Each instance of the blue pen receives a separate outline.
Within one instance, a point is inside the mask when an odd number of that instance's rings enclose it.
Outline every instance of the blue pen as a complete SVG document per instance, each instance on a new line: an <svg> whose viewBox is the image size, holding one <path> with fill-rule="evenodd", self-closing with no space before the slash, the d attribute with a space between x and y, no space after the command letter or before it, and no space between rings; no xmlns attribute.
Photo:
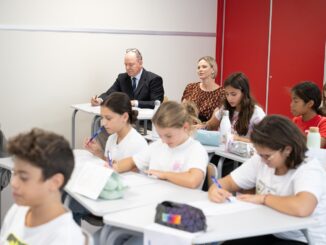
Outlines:
<svg viewBox="0 0 326 245"><path fill-rule="evenodd" d="M214 176L211 176L211 179L214 183L219 189L222 189L222 187L218 181ZM230 202L231 202L230 198L227 197L226 199Z"/></svg>
<svg viewBox="0 0 326 245"><path fill-rule="evenodd" d="M98 131L93 134L93 135L86 144L87 145L96 138L99 134L104 128L103 126L101 127L97 130Z"/></svg>
<svg viewBox="0 0 326 245"><path fill-rule="evenodd" d="M108 150L108 158L107 156L108 160L108 163L111 168L113 167L111 154Z"/></svg>

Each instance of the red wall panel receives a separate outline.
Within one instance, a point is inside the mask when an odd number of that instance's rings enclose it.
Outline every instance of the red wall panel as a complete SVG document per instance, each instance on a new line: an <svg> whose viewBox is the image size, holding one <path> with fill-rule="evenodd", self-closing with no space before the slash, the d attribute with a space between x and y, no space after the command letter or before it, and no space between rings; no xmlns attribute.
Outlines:
<svg viewBox="0 0 326 245"><path fill-rule="evenodd" d="M273 0L272 34L271 38L270 81L268 114L272 113L283 114L292 117L289 107L290 103L290 95L289 91L292 86L300 81L307 80L312 80L322 86L324 58L326 34L326 0Z"/></svg>
<svg viewBox="0 0 326 245"><path fill-rule="evenodd" d="M227 0L225 8L225 34L224 32L223 80L230 74L236 71L242 71L249 77L252 93L257 100L263 107L265 106L266 92L267 61L268 47L268 28L269 24L270 0Z"/></svg>

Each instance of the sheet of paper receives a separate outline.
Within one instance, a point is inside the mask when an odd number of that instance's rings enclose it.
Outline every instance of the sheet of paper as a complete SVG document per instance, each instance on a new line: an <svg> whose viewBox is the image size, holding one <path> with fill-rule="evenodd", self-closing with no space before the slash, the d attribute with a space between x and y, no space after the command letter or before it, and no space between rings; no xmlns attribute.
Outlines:
<svg viewBox="0 0 326 245"><path fill-rule="evenodd" d="M139 174L125 174L121 175L124 185L131 187L134 187L142 185L148 185L157 183L157 180L154 178L153 178Z"/></svg>
<svg viewBox="0 0 326 245"><path fill-rule="evenodd" d="M257 205L250 203L241 201L233 197L232 196L231 201L232 202L218 203L214 203L207 199L208 200L202 200L189 203L189 205L199 208L204 212L205 216L210 216L226 214L239 212L252 209L257 207Z"/></svg>
<svg viewBox="0 0 326 245"><path fill-rule="evenodd" d="M78 167L78 171L74 175L72 180L69 184L69 187L72 191L85 196L92 199L96 200L113 172L113 170L100 165L95 164L92 162L84 162L82 165Z"/></svg>
<svg viewBox="0 0 326 245"><path fill-rule="evenodd" d="M197 233L193 233L187 232L157 224L154 223L149 226L145 228L144 235L144 240L143 244L146 245L165 245L170 244L187 245L191 245L192 243L193 238L197 235Z"/></svg>

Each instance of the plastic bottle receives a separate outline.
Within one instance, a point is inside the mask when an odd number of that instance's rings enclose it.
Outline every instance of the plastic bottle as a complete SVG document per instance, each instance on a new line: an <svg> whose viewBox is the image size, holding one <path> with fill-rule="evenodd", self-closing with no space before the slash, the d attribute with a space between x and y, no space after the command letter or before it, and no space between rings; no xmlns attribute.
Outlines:
<svg viewBox="0 0 326 245"><path fill-rule="evenodd" d="M154 124L152 124L152 138L154 139L158 139L159 137L159 135L158 135L156 130ZM153 114L154 115L160 106L161 102L158 100L156 100L155 103Z"/></svg>
<svg viewBox="0 0 326 245"><path fill-rule="evenodd" d="M225 148L227 151L228 142L231 136L231 123L229 117L229 111L227 110L223 110L223 116L221 121L219 130L220 132L221 139L223 144L225 144Z"/></svg>
<svg viewBox="0 0 326 245"><path fill-rule="evenodd" d="M309 130L307 137L307 147L312 148L320 148L321 141L321 137L319 132L319 128L317 127L310 127Z"/></svg>

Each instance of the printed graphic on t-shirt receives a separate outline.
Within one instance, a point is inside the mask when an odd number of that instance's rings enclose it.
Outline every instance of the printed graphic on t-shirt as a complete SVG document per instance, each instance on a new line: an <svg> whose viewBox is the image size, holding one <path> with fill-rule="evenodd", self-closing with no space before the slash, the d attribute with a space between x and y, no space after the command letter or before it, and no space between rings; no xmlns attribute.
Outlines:
<svg viewBox="0 0 326 245"><path fill-rule="evenodd" d="M25 243L19 240L14 234L10 233L7 238L7 240L9 243L9 245L27 245L27 243Z"/></svg>
<svg viewBox="0 0 326 245"><path fill-rule="evenodd" d="M173 164L172 169L172 171L176 172L180 172L182 168L182 164L183 165L181 162L177 161Z"/></svg>
<svg viewBox="0 0 326 245"><path fill-rule="evenodd" d="M256 193L259 194L271 194L276 193L276 189L271 186L269 186L261 180L258 180L257 184L256 185Z"/></svg>

